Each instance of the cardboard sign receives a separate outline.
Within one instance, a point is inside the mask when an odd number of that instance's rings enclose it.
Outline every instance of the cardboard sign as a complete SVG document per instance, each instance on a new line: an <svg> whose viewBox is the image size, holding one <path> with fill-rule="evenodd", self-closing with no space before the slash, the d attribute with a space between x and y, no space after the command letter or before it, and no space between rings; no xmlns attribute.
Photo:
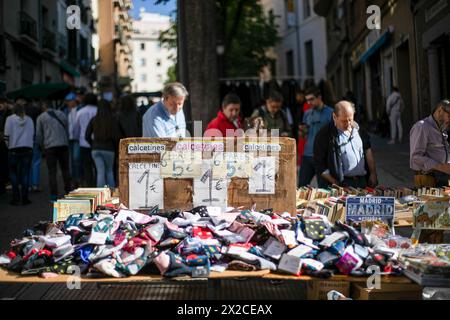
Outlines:
<svg viewBox="0 0 450 320"><path fill-rule="evenodd" d="M429 198L423 203L418 206L414 212L414 227L417 229L449 230L450 230L450 205L449 198L441 198Z"/></svg>
<svg viewBox="0 0 450 320"><path fill-rule="evenodd" d="M213 169L214 177L231 179L234 178L249 178L252 173L252 168L253 158L252 154L248 153L240 153L225 152L221 153L214 153L213 158Z"/></svg>
<svg viewBox="0 0 450 320"><path fill-rule="evenodd" d="M394 217L395 209L395 198L391 197L348 197L346 200L346 220L359 221L376 220L393 221Z"/></svg>
<svg viewBox="0 0 450 320"><path fill-rule="evenodd" d="M129 163L129 209L146 209L158 205L160 209L164 208L164 189L163 180L160 175L160 163Z"/></svg>
<svg viewBox="0 0 450 320"><path fill-rule="evenodd" d="M201 206L206 206L219 207L226 211L227 205L227 194L228 184L226 179L218 179L214 178L213 173L213 163L210 159L210 161L204 161L202 165L202 175L198 178L194 178L193 185L194 185L193 204L194 207Z"/></svg>
<svg viewBox="0 0 450 320"><path fill-rule="evenodd" d="M275 157L261 157L253 159L252 170L252 174L249 180L249 194L275 194L275 176L276 172L275 165Z"/></svg>
<svg viewBox="0 0 450 320"><path fill-rule="evenodd" d="M165 151L165 145L154 143L132 143L128 145L127 150L128 154L145 154L160 153Z"/></svg>
<svg viewBox="0 0 450 320"><path fill-rule="evenodd" d="M120 202L136 210L152 204L163 204L164 210L180 209L186 211L199 204L210 206L251 208L256 202L257 209L273 208L277 212L287 212L296 215L296 175L291 173L296 172L296 144L294 139L282 138L235 137L235 138L134 138L122 139L120 143L119 174ZM197 153L201 155L201 164L216 161L216 166L212 168L212 179L204 169L197 173L190 164L191 157L184 154ZM158 174L154 169L149 171L133 169L129 164L161 164ZM256 162L257 158L266 159L265 163ZM158 148L154 147L147 149L145 145L162 146ZM153 194L153 190L157 190L159 194ZM149 184L147 193L147 176ZM220 198L219 202L213 200Z"/></svg>
<svg viewBox="0 0 450 320"><path fill-rule="evenodd" d="M161 177L166 178L193 178L201 176L202 156L200 152L180 152L166 151L161 154L160 161L161 169L160 173Z"/></svg>

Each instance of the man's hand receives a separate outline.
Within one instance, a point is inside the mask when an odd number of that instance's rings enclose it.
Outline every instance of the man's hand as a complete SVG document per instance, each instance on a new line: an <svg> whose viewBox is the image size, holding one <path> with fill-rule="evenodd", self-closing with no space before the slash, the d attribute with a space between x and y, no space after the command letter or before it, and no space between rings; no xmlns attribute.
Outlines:
<svg viewBox="0 0 450 320"><path fill-rule="evenodd" d="M442 172L448 175L450 175L450 164L441 164L437 165L434 169L438 171Z"/></svg>
<svg viewBox="0 0 450 320"><path fill-rule="evenodd" d="M339 183L331 174L327 173L324 173L321 175L323 179L325 179L328 183L329 181L330 185L337 185L338 187Z"/></svg>
<svg viewBox="0 0 450 320"><path fill-rule="evenodd" d="M370 174L369 181L369 187L374 188L378 186L378 179L376 174L375 173L371 173L373 174Z"/></svg>
<svg viewBox="0 0 450 320"><path fill-rule="evenodd" d="M309 126L305 124L301 124L300 123L299 128L300 137L304 137L303 138L307 136L308 132Z"/></svg>

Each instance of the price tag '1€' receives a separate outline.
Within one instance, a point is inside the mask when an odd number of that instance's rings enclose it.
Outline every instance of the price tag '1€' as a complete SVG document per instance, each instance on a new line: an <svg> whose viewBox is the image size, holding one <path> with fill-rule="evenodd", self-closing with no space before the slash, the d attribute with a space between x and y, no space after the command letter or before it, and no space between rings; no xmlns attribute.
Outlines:
<svg viewBox="0 0 450 320"><path fill-rule="evenodd" d="M249 194L275 194L275 188L276 164L275 157L259 157L253 159L252 170L252 174L249 179Z"/></svg>
<svg viewBox="0 0 450 320"><path fill-rule="evenodd" d="M228 179L217 179L213 177L213 160L208 160L203 162L202 169L202 175L198 178L194 178L193 183L194 190L193 199L193 207L202 206L206 206L219 207L223 209L227 209L227 199Z"/></svg>
<svg viewBox="0 0 450 320"><path fill-rule="evenodd" d="M146 209L158 205L161 210L164 205L164 183L159 174L160 168L160 163L129 163L129 209Z"/></svg>

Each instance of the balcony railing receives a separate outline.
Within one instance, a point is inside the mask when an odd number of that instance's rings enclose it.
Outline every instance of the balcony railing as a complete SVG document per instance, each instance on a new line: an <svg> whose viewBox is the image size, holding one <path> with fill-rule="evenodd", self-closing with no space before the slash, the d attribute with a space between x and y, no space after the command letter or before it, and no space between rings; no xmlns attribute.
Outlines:
<svg viewBox="0 0 450 320"><path fill-rule="evenodd" d="M21 35L25 35L35 40L37 40L37 24L35 19L34 19L25 12L20 10L19 15L20 27L20 31Z"/></svg>
<svg viewBox="0 0 450 320"><path fill-rule="evenodd" d="M55 33L51 32L50 30L44 29L43 32L43 47L44 49L48 49L54 51L56 51L56 38Z"/></svg>

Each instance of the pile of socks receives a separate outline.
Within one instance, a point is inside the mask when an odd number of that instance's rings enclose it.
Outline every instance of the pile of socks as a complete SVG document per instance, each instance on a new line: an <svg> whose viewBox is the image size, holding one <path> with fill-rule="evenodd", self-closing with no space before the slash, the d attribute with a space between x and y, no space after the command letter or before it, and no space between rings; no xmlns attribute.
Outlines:
<svg viewBox="0 0 450 320"><path fill-rule="evenodd" d="M126 277L138 274L160 274L166 277L188 276L193 277L208 277L212 271L221 272L228 270L250 271L261 270L293 275L305 274L325 278L337 274L361 276L372 274L372 266L377 266L385 274L401 274L403 270L398 263L399 249L389 247L378 233L364 231L360 228L339 222L332 224L323 215L292 216L288 213L278 214L269 209L261 211L233 209L226 211L212 207L198 207L186 212L176 210L162 213L157 207L143 213L130 210L124 207L102 206L93 214L76 214L59 223L41 222L30 229L25 230L21 238L12 241L9 250L0 256L0 265L8 270L26 275L39 275L43 277L52 277L58 274L70 274L76 270L86 277Z"/></svg>

